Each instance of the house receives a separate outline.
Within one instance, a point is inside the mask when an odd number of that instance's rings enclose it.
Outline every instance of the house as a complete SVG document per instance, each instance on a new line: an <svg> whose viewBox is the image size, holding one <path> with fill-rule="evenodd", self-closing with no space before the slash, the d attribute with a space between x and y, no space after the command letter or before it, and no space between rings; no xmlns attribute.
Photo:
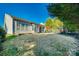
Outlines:
<svg viewBox="0 0 79 59"><path fill-rule="evenodd" d="M41 24L37 24L33 22L27 20L23 20L23 19L12 16L8 14L5 14L4 19L4 28L8 35L9 34L15 34L15 35L27 33L34 33L38 32L36 33L40 32L44 32L44 30L45 26Z"/></svg>

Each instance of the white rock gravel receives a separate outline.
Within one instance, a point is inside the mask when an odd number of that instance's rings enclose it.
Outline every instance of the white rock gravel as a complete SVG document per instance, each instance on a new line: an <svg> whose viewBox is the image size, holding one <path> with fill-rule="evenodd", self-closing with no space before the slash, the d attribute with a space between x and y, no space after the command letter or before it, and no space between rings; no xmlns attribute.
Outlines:
<svg viewBox="0 0 79 59"><path fill-rule="evenodd" d="M75 55L76 47L76 43L75 38L71 38L71 37L58 34L25 34L27 35L23 35L16 37L16 38L6 42L3 44L4 48L5 49L6 49L10 46L13 46L17 48L19 52L22 50L23 50L23 52L17 55L25 55L23 56L27 55L31 55L29 56L33 55L32 56L36 55L43 56L47 55L48 56L58 56L62 55L60 56L65 55Z"/></svg>

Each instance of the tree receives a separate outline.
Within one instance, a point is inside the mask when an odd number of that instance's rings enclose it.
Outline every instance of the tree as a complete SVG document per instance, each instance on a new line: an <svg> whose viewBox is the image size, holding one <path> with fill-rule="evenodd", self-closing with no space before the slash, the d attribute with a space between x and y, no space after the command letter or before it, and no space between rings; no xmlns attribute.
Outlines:
<svg viewBox="0 0 79 59"><path fill-rule="evenodd" d="M62 26L64 25L63 22L57 17L56 17L52 20L54 25L52 25L56 28L64 27Z"/></svg>
<svg viewBox="0 0 79 59"><path fill-rule="evenodd" d="M53 22L52 24L52 19L50 18L49 17L45 23L46 29L47 31L51 31L52 26Z"/></svg>
<svg viewBox="0 0 79 59"><path fill-rule="evenodd" d="M62 20L64 22L65 26L63 26L69 29L69 30L75 29L79 29L79 4L75 3L77 4L49 4L48 9L49 14L52 16L56 16ZM72 27L73 26L75 27ZM72 29L70 29L70 28L71 28Z"/></svg>
<svg viewBox="0 0 79 59"><path fill-rule="evenodd" d="M55 18L48 18L45 24L46 26L47 31L52 31L63 28L63 22L59 20L61 19L58 19L56 16Z"/></svg>

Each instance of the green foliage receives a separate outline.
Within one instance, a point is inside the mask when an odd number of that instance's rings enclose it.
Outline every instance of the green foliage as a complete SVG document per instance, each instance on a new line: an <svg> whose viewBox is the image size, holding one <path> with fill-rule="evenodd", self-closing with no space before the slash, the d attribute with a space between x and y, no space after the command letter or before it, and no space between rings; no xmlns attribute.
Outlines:
<svg viewBox="0 0 79 59"><path fill-rule="evenodd" d="M52 17L54 15L61 19L64 23L65 24L65 27L68 27L69 30L72 30L72 29L79 29L79 4L73 4L73 3L72 4L49 4L49 6L48 6L48 11ZM74 24L76 24L75 26ZM74 25L74 27L72 27ZM68 26L70 26L70 28ZM71 29L70 28L71 28Z"/></svg>
<svg viewBox="0 0 79 59"><path fill-rule="evenodd" d="M0 26L0 40L3 41L4 41L6 37L6 33L4 29Z"/></svg>
<svg viewBox="0 0 79 59"><path fill-rule="evenodd" d="M62 21L56 17L54 18L48 18L45 24L47 28L48 27L49 27L48 30L52 31L56 30L54 31L57 31L57 29L63 28L63 24L64 25Z"/></svg>
<svg viewBox="0 0 79 59"><path fill-rule="evenodd" d="M47 26L48 26L52 27L53 23L52 25L52 18L48 18L45 24Z"/></svg>
<svg viewBox="0 0 79 59"><path fill-rule="evenodd" d="M12 39L16 37L16 35L10 35L5 38L7 39Z"/></svg>

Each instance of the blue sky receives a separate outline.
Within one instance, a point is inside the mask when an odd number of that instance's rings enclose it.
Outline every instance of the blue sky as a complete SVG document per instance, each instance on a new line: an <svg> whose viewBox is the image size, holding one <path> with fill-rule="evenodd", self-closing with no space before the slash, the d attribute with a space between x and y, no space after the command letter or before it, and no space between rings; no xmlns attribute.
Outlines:
<svg viewBox="0 0 79 59"><path fill-rule="evenodd" d="M48 17L49 17L48 13L47 8L46 8L48 4L37 3L33 4L35 3L30 4L32 3L27 3L23 4L25 3L22 4L18 3L20 4L16 3L18 4L0 4L0 26L3 26L4 20L4 14L7 13L17 17L21 18L32 21L37 23L44 22L45 22Z"/></svg>

